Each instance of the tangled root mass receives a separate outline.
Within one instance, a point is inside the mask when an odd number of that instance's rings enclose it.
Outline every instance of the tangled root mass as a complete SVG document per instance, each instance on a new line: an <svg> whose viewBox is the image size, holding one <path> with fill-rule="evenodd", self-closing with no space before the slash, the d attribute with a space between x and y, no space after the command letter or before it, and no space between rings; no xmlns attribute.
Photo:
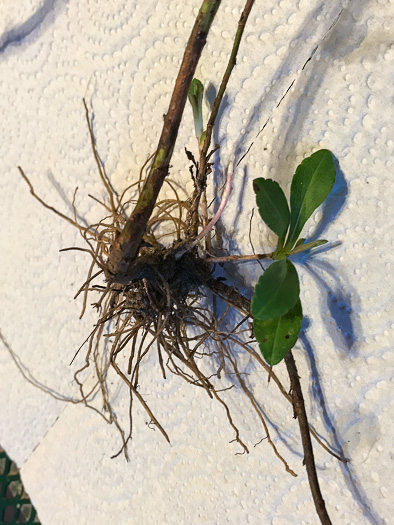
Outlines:
<svg viewBox="0 0 394 525"><path fill-rule="evenodd" d="M108 260L112 244L122 230L127 218L127 211L138 196L144 181L144 173L152 158L148 158L141 170L139 180L128 187L119 195L111 185L97 153L88 111L85 103L86 115L94 157L107 197L105 202L93 197L104 208L106 216L103 220L87 227L80 224L75 205L75 193L73 202L74 218L67 217L43 201L37 194L25 173L19 168L33 195L41 204L66 220L78 229L88 247L67 249L87 252L91 257L87 278L76 295L83 294L82 318L90 295L93 291L100 297L93 304L100 315L93 329L74 357L85 348L84 364L74 374L83 403L96 411L110 423L114 423L120 432L122 445L117 455L123 452L128 459L127 445L133 434L133 406L136 399L147 413L149 420L169 442L169 436L141 393L140 385L148 354L152 351L157 352L159 366L164 380L169 372L181 377L189 384L202 388L223 407L228 422L234 433L234 439L241 447L242 452L248 452L222 393L237 384L245 394L260 422L267 441L288 472L295 475L277 449L271 438L261 405L257 403L248 387L247 380L239 367L237 352L246 352L258 366L266 369L290 404L292 400L278 379L254 349L250 339L245 342L242 332L250 335L247 308L237 308L246 314L231 331L223 328L227 316L233 309L232 288L213 278L212 266L204 261L204 256L190 232L196 231L196 215L201 225L193 198L180 199L177 185L166 178L175 198L158 201L146 228L139 255L126 276L119 282L109 271ZM108 376L109 369L113 369L127 386L130 394L128 431L125 431L113 407ZM223 388L218 381L224 373L232 377L231 384ZM219 316L214 295L218 296L223 303ZM99 392L102 401L100 409L91 400L96 400ZM86 381L93 366L93 381ZM204 189L195 186L194 196ZM179 250L180 246L194 246L190 249Z"/></svg>

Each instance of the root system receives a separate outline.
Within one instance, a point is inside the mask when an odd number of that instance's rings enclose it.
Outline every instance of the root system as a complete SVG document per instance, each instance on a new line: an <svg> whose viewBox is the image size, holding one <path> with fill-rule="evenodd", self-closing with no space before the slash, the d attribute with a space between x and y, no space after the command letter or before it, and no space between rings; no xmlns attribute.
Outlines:
<svg viewBox="0 0 394 525"><path fill-rule="evenodd" d="M236 352L245 352L269 373L288 401L292 403L291 397L253 347L253 340L247 341L241 336L244 331L250 332L247 321L250 316L250 304L237 290L214 277L211 262L206 260L206 254L194 233L207 222L196 213L196 202L200 202L204 187L199 186L193 171L199 170L196 162L189 168L196 187L192 199L181 199L176 184L167 178L165 182L172 190L173 198L157 202L146 229L138 257L121 279L111 273L108 263L111 246L126 222L127 211L141 191L152 155L141 168L139 179L119 194L112 186L99 160L91 127L88 110L85 103L86 117L90 132L92 148L106 196L104 200L90 196L103 207L105 215L102 221L85 227L79 221L73 195L74 218L68 217L46 203L36 194L30 181L21 168L20 173L27 183L33 196L43 205L76 227L85 242L85 247L71 247L61 251L77 250L88 253L91 259L86 280L75 295L83 295L81 318L86 310L90 295L95 294L93 305L98 311L98 319L92 331L77 352L85 351L84 364L76 372L74 377L79 387L81 402L100 413L109 422L115 424L121 434L122 446L115 456L123 452L128 459L127 445L133 435L133 406L137 400L146 411L149 421L170 441L164 425L160 422L141 393L140 385L143 381L144 367L148 365L148 355L154 352L157 356L156 362L164 379L170 374L175 374L191 385L204 389L210 398L216 399L223 408L229 424L243 453L249 452L222 393L236 384L242 389L261 423L266 439L289 473L295 475L272 441L263 411L248 387L247 380L239 369ZM112 405L108 376L109 369L114 370L127 386L130 394L128 429L120 422ZM234 309L243 314L239 323L231 331L223 329L224 321ZM232 378L232 383L225 388L219 381L224 374ZM215 297L224 302L223 314L218 316ZM93 367L95 382L86 381L87 374ZM101 409L91 401L101 394ZM319 439L312 429L311 433L328 451L332 453ZM212 169L209 163L205 169Z"/></svg>
<svg viewBox="0 0 394 525"><path fill-rule="evenodd" d="M224 331L223 323L232 309L232 289L212 276L212 264L206 262L203 248L196 243L197 237L189 232L195 231L196 214L195 209L197 182L193 199L180 199L176 184L167 178L166 182L173 192L173 198L157 202L146 229L138 257L121 280L112 275L107 263L111 247L126 221L127 210L141 190L152 157L148 158L141 170L139 179L119 194L112 186L99 160L87 108L85 103L86 116L91 136L93 152L106 195L105 200L91 197L102 206L106 216L96 224L84 226L79 222L74 198L73 202L74 218L68 217L47 204L36 194L30 181L20 167L20 171L36 200L77 228L85 242L85 247L71 247L61 251L76 250L86 252L91 258L86 280L74 297L83 296L82 316L86 310L91 293L95 295L93 306L98 310L98 319L92 331L77 352L85 351L84 365L75 372L75 380L79 387L82 402L100 413L108 421L116 425L122 437L122 447L116 455L123 451L127 458L127 445L133 434L133 406L137 400L146 411L150 424L154 424L169 442L165 426L152 411L140 388L149 354L155 352L163 379L174 373L191 385L204 389L210 398L215 399L220 403L243 453L249 451L221 393L237 383L245 393L263 426L266 438L288 472L295 475L277 449L271 438L262 410L250 391L237 363L235 348L246 352L256 360L256 365L268 368L252 347L240 336L248 327L249 313L245 313L239 324L231 331ZM130 395L129 423L127 432L118 419L111 402L108 373L111 367L127 385ZM225 303L223 314L218 317L214 297L220 297ZM225 387L219 384L222 374L233 377L233 382ZM92 401L98 394L102 396L101 410ZM93 367L95 382L86 381L87 374ZM282 392L286 394L278 379L273 375ZM196 163L191 168L191 172L198 167Z"/></svg>

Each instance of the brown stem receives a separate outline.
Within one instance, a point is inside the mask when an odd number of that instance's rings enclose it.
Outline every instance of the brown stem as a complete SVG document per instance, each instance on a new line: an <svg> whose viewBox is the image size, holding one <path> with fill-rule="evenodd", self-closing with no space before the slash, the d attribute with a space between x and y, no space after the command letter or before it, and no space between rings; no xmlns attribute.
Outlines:
<svg viewBox="0 0 394 525"><path fill-rule="evenodd" d="M292 352L291 351L285 356L285 361L291 384L291 393L293 401L294 415L298 420L303 447L304 453L304 463L306 467L310 488L317 513L323 525L331 525L331 521L327 512L324 500L320 488L315 463L312 444L309 430L309 426L301 387L295 361Z"/></svg>
<svg viewBox="0 0 394 525"><path fill-rule="evenodd" d="M234 288L228 285L220 280L216 279L212 279L207 282L207 285L211 290L214 294L223 299L229 304L234 307L243 314L247 316L251 316L251 310L250 301L240 293Z"/></svg>
<svg viewBox="0 0 394 525"><path fill-rule="evenodd" d="M168 111L165 117L162 131L151 168L134 210L120 233L113 243L108 262L108 266L111 277L115 280L126 276L137 254L146 226L154 207L160 190L167 174L174 147L190 84L207 38L209 30L220 4L222 0L204 0L201 7L188 42L185 51L171 99Z"/></svg>
<svg viewBox="0 0 394 525"><path fill-rule="evenodd" d="M204 258L204 262L214 263L233 262L237 261L238 262L255 260L259 260L268 258L272 258L273 254L272 252L267 254L260 254L248 255L244 256L242 255L238 255L218 257L212 257Z"/></svg>

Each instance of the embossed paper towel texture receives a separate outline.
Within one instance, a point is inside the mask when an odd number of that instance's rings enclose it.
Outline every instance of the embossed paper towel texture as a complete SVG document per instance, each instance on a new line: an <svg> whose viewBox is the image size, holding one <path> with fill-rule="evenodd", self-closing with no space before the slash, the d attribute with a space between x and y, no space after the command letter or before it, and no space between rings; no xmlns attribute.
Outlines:
<svg viewBox="0 0 394 525"><path fill-rule="evenodd" d="M345 468L319 448L315 448L322 487L334 523L389 523L391 514L392 385L393 291L390 282L393 243L392 118L393 51L391 33L394 12L391 2L282 2L257 3L248 23L215 138L221 145L214 174L216 187L220 189L227 161L241 157L253 141L253 146L237 170L233 193L221 225L230 250L249 253L249 221L254 199L250 181L257 176L271 176L287 189L297 163L320 146L332 149L340 163L338 181L324 214L335 220L328 225L319 210L306 235L342 241L341 246L299 263L302 282L302 299L309 326L295 351L313 425L335 445L344 446L353 463ZM88 221L100 212L87 195L103 195L91 154L81 98L85 95L93 108L98 148L113 182L121 187L135 178L146 156L154 151L185 44L200 2L54 1L2 2L0 61L2 233L2 273L1 330L34 378L66 396L76 395L69 362L95 320L91 313L78 322L79 306L71 299L86 276L86 259L81 255L57 253L60 248L79 244L77 232L34 201L15 167L22 164L42 198L69 215L74 188L79 185L78 210ZM236 449L222 410L199 392L172 378L164 383L155 371L147 372L144 386L172 440L170 448L157 432L147 429L145 415L138 411L130 463L109 459L118 444L116 433L91 411L58 402L26 383L3 347L0 353L2 407L0 442L23 467L24 481L44 524L123 523L271 523L276 524L317 523L302 462L297 426L288 407L261 373L249 379L279 434L272 430L277 445L299 475L297 479L288 476L265 442L252 448L264 435L241 395L234 393L235 416L251 449L249 456L234 456ZM205 84L210 101L225 68L242 1L222 2L196 74ZM183 178L186 191L192 188L183 147L195 148L190 108L186 109L172 163L174 174ZM251 226L255 248L269 250L275 241L257 219ZM254 284L258 269L250 263L229 271L236 283ZM127 404L127 392L121 388L116 399L120 407ZM278 108L274 108L294 79L294 84ZM343 7L339 21L329 30Z"/></svg>

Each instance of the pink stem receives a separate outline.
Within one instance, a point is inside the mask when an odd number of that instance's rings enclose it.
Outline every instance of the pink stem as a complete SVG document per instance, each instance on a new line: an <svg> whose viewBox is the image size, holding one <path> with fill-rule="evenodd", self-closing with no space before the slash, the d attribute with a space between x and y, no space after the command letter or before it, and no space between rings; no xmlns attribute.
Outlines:
<svg viewBox="0 0 394 525"><path fill-rule="evenodd" d="M233 169L233 163L230 163L228 168L226 184L221 200L219 207L217 211L211 220L203 229L197 237L196 241L198 241L205 237L213 228L219 219L224 210L231 192L232 181Z"/></svg>
<svg viewBox="0 0 394 525"><path fill-rule="evenodd" d="M203 229L194 241L190 243L179 248L175 254L175 258L178 259L184 255L187 252L196 246L201 239L202 239L211 231L223 212L228 200L231 190L233 170L233 163L231 162L228 168L226 184L225 188L223 192L220 204L218 209L214 216L211 220Z"/></svg>

